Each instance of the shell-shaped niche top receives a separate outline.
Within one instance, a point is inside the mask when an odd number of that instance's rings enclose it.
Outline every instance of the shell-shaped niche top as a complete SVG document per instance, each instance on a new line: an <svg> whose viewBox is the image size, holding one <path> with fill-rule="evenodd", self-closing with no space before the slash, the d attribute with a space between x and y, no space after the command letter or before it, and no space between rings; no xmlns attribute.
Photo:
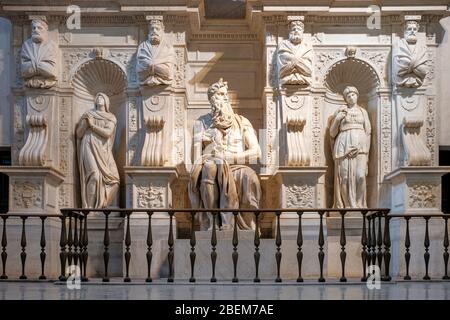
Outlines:
<svg viewBox="0 0 450 320"><path fill-rule="evenodd" d="M109 96L113 96L122 93L126 87L127 81L126 76L122 69L114 63L108 60L102 59L94 59L96 60L91 60L82 65L72 79L72 83L76 94L82 97L89 98L96 95L99 92L103 92Z"/></svg>
<svg viewBox="0 0 450 320"><path fill-rule="evenodd" d="M378 76L375 70L368 64L364 61L357 59L347 59L338 62L331 67L328 71L325 78L325 85L330 92L329 93L342 97L342 93L346 86L356 86L361 97L368 97L379 84Z"/></svg>

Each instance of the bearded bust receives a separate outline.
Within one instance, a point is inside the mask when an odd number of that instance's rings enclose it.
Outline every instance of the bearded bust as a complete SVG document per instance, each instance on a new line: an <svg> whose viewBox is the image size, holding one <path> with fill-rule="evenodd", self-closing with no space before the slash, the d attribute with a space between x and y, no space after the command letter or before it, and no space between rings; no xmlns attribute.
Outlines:
<svg viewBox="0 0 450 320"><path fill-rule="evenodd" d="M311 85L312 69L312 47L303 41L304 25L302 21L298 20L293 20L289 25L290 30L288 39L282 41L277 50L277 62L279 81L281 85Z"/></svg>
<svg viewBox="0 0 450 320"><path fill-rule="evenodd" d="M173 46L168 43L164 37L164 26L161 18L155 18L150 21L148 39L139 45L137 53L137 62L136 69L139 79L141 85L147 86L170 85L174 77L175 53Z"/></svg>
<svg viewBox="0 0 450 320"><path fill-rule="evenodd" d="M25 82L25 86L32 88L49 88L54 86L57 81L57 52L58 48L55 42L48 39L48 23L44 20L37 19L32 21L32 33L31 37L23 43L21 51L21 75Z"/></svg>
<svg viewBox="0 0 450 320"><path fill-rule="evenodd" d="M406 22L404 33L404 38L399 41L398 51L395 57L396 66L397 70L396 74L397 76L396 83L398 87L415 88L420 87L423 83L428 71L427 62L428 62L427 55L427 50L426 46L419 43L418 40L417 35L419 28L419 22L412 20Z"/></svg>

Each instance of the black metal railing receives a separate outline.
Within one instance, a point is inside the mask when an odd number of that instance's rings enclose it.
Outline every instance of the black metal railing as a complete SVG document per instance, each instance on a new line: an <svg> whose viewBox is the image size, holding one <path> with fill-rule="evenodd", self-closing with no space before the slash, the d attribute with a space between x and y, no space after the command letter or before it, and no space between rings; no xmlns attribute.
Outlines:
<svg viewBox="0 0 450 320"><path fill-rule="evenodd" d="M391 281L391 220L395 219L405 222L404 257L406 265L405 280L411 280L410 271L411 248L410 227L411 220L421 219L425 221L424 240L423 244L425 272L422 280L432 280L429 274L430 254L430 245L429 220L436 219L443 222L444 238L442 242L443 250L444 273L441 279L448 280L449 241L448 232L448 215L403 215L389 214L389 209L295 209L225 210L236 216L240 213L254 215L256 230L253 241L254 282L260 282L261 236L259 231L261 215L265 213L275 213L275 229L273 254L276 264L276 272L273 281L282 282L281 266L283 255L296 254L298 274L297 282L303 282L305 275L301 273L304 261L304 235L303 218L305 213L317 213L319 221L317 251L319 282L325 282L324 269L326 240L323 220L333 212L340 221L339 243L340 247L339 257L341 270L339 282L347 282L347 240L346 217L351 213L361 214L361 281L366 282L370 275L369 266L377 265L382 272L382 281ZM19 256L21 274L18 279L28 279L26 274L27 250L27 242L26 224L29 219L41 219L40 249L41 273L38 279L43 280L48 278L45 274L46 250L47 244L45 232L45 224L48 218L58 218L61 222L59 245L60 274L58 278L61 282L67 280L66 266L72 265L79 266L81 273L81 281L89 281L87 271L89 256L88 218L91 213L102 213L104 218L103 253L104 272L102 278L104 282L110 281L110 221L111 213L116 212L121 213L125 221L124 249L123 256L125 264L123 282L131 282L130 267L133 235L130 226L130 218L137 213L146 213L148 218L146 241L147 248L141 253L145 258L147 275L145 282L152 282L152 264L154 243L152 221L155 213L167 213L170 227L167 232L167 244L168 282L175 282L175 268L174 264L176 239L173 228L176 215L188 213L190 220L190 230L189 245L186 249L189 256L190 270L189 282L196 282L195 268L197 261L195 226L196 214L210 211L214 220L218 220L218 214L224 210L188 209L61 209L61 215L0 214L2 225L1 248L2 273L0 279L7 280L6 265L13 262L11 254L8 250L7 232L9 218L19 218L21 222L20 252L13 252ZM283 252L283 239L281 221L283 213L297 214L298 226L296 241L297 253ZM232 249L230 253L233 269L232 282L239 282L238 266L240 257L239 246L240 242L237 222L234 218L231 243ZM210 244L211 282L216 282L218 231L214 222L211 232Z"/></svg>

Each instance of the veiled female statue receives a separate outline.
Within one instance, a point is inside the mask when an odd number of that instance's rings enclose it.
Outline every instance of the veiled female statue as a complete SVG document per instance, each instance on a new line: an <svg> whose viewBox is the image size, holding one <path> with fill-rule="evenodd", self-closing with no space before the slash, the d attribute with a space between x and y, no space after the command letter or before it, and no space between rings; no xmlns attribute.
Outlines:
<svg viewBox="0 0 450 320"><path fill-rule="evenodd" d="M367 207L367 199L366 178L368 171L368 159L370 146L371 132L371 127L367 111L357 104L359 93L355 87L351 86L347 86L343 91L343 95L347 105L338 109L333 116L330 128L331 141L333 150L332 154L335 164L334 193L334 207L339 208L363 208Z"/></svg>
<svg viewBox="0 0 450 320"><path fill-rule="evenodd" d="M117 121L116 118L109 110L110 103L107 95L103 93L98 93L95 98L95 110L91 110L84 113L76 131L77 137L78 162L80 175L82 208L104 208L110 205L115 197L119 189L119 176L117 168L112 152Z"/></svg>

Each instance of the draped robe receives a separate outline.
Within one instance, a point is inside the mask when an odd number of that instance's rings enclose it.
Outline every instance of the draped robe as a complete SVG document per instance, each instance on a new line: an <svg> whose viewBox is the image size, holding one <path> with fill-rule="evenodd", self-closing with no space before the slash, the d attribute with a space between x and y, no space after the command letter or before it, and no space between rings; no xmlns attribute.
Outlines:
<svg viewBox="0 0 450 320"><path fill-rule="evenodd" d="M200 159L194 163L190 176L189 186L188 188L190 201L193 208L204 208L201 195L201 188L202 172L203 166L206 161L213 161L217 164L217 169L216 182L219 187L219 200L217 204L217 208L226 209L255 209L259 208L259 204L261 196L261 189L258 177L255 171L246 165L236 164L231 165L224 159L208 153L204 152ZM250 122L245 118L234 113L234 120L232 125L234 130L254 130ZM246 230L252 229L252 217L248 214L237 214L237 223L239 228ZM201 125L201 131L211 130L211 115L209 114L197 120L197 125ZM229 224L231 220L231 213L221 213L222 223ZM207 215L202 213L199 219L202 226L208 219ZM241 144L245 144L242 138ZM198 132L196 134L203 134ZM244 151L245 146L242 147Z"/></svg>
<svg viewBox="0 0 450 320"><path fill-rule="evenodd" d="M26 86L34 88L50 88L56 84L57 76L57 45L51 40L39 43L34 43L31 38L23 42L21 53L21 74L24 80Z"/></svg>
<svg viewBox="0 0 450 320"><path fill-rule="evenodd" d="M336 119L339 109L334 116L330 128L330 135L332 140L333 152L333 158L335 162L334 197L334 207L339 208L363 208L367 207L366 194L366 178L368 171L368 158L370 147L371 131L371 127L367 111L360 106L354 106L352 111L347 111L347 115L340 122ZM349 154L355 147L358 151L357 157L350 158Z"/></svg>
<svg viewBox="0 0 450 320"><path fill-rule="evenodd" d="M157 45L152 45L148 39L139 45L137 53L137 62L136 69L139 79L141 85L155 86L156 85L169 85L173 79L173 70L175 62L175 53L173 47L163 40Z"/></svg>
<svg viewBox="0 0 450 320"><path fill-rule="evenodd" d="M115 117L112 113L101 111L89 111L84 115L88 114L93 117L93 123L101 128L106 130L109 134L108 138L101 136L88 127L85 119L82 119L81 126L85 126L86 129L83 136L78 138L78 160L81 184L82 208L90 208L88 201L89 197L87 186L93 183L95 184L95 203L94 208L103 208L110 205L119 187L120 180L118 170L112 154L112 147L114 142L115 130L117 121Z"/></svg>
<svg viewBox="0 0 450 320"><path fill-rule="evenodd" d="M414 88L419 87L422 85L428 71L427 62L428 61L427 56L426 47L420 46L418 43L410 45L404 38L399 43L398 52L396 56L397 66L397 85L401 87L407 87Z"/></svg>
<svg viewBox="0 0 450 320"><path fill-rule="evenodd" d="M277 56L277 60L280 83L290 85L311 85L312 67L312 47L302 42L299 44L294 44L288 40L283 40L278 49Z"/></svg>

